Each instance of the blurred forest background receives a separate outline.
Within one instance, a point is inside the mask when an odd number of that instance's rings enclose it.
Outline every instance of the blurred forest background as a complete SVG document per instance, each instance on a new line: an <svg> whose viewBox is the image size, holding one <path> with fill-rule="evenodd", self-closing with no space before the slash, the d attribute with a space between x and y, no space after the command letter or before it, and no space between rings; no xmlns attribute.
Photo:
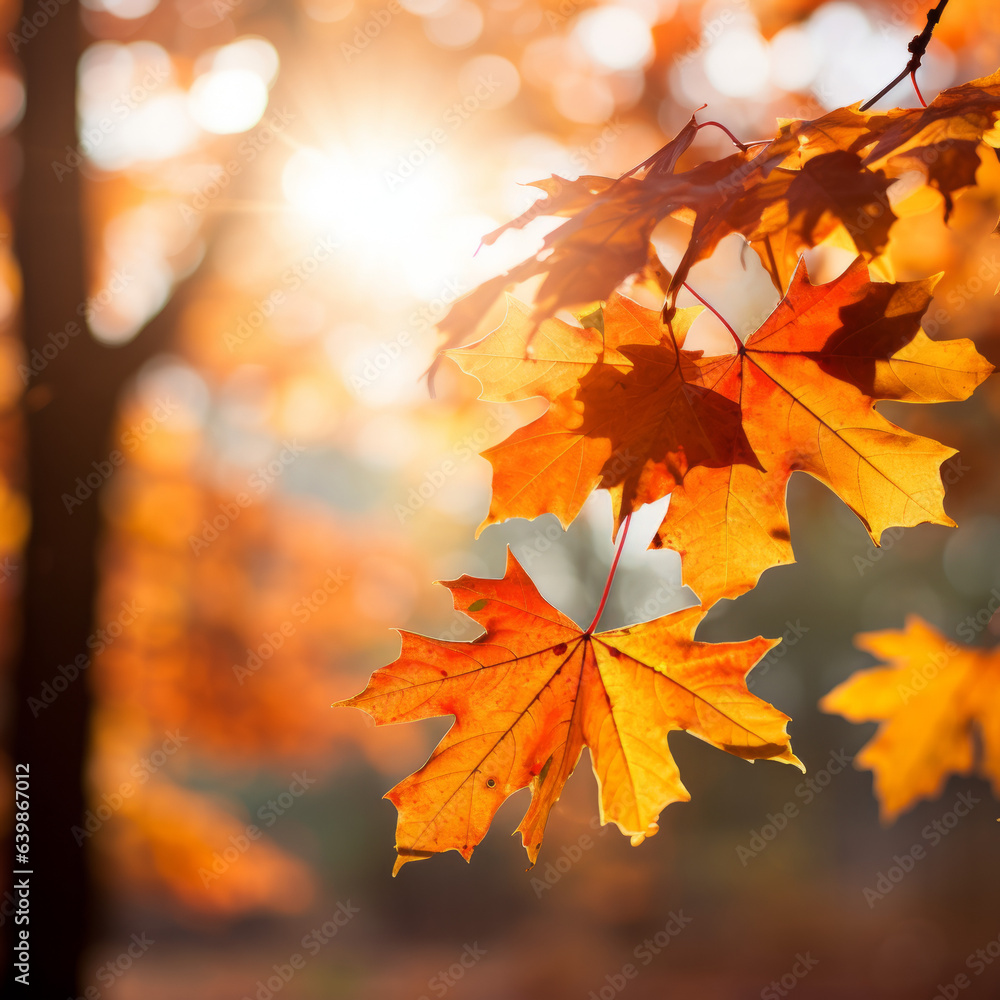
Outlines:
<svg viewBox="0 0 1000 1000"><path fill-rule="evenodd" d="M477 402L478 386L446 363L432 399L421 376L435 353L434 325L455 298L535 249L549 219L474 253L482 235L532 204L531 179L624 172L655 151L701 106L745 141L769 137L779 117L810 117L872 96L902 68L926 4L734 0L152 0L4 0L0 65L0 610L4 671L2 823L9 838L13 761L31 762L36 996L123 1000L416 1000L448 994L458 1000L713 999L783 996L930 999L1000 932L997 806L983 781L960 780L884 829L867 774L845 766L873 729L819 713L816 700L870 658L851 645L856 631L896 627L917 612L950 636L1000 588L1000 389L992 379L967 403L883 412L961 452L945 469L952 530L929 526L888 534L880 551L841 502L803 475L789 487L796 566L769 571L751 594L716 608L698 638L786 637L751 677L750 688L792 716L792 745L810 771L737 761L679 733L672 744L693 800L665 811L659 835L638 847L597 825L596 785L585 759L553 814L537 869L528 872L513 830L528 799L523 791L504 807L469 867L451 853L391 875L395 811L381 794L422 762L447 723L374 729L359 712L329 709L398 652L393 626L456 639L476 635L432 580L502 573L508 544L550 600L580 622L592 616L612 555L608 498L599 495L567 533L550 517L473 531L488 509L489 465L476 454L537 412L535 402L504 407ZM895 197L898 223L884 262L901 280L946 272L924 328L933 337L967 337L998 363L1000 162L985 146L976 188L959 197L948 225L933 191ZM919 73L925 97L1000 66L1000 8L990 0L951 0ZM673 553L647 553L635 528L603 624L643 621L691 603ZM692 285L747 335L776 302L756 257L731 238L691 275ZM871 907L863 894L962 794L980 801L891 893ZM850 255L823 245L808 255L814 282L835 277ZM703 129L685 159L690 164L731 150L720 130ZM1000 996L1000 962L972 978L968 998ZM665 264L679 259L683 225L656 234ZM916 104L907 81L877 107ZM708 313L697 321L706 345L720 329Z"/></svg>

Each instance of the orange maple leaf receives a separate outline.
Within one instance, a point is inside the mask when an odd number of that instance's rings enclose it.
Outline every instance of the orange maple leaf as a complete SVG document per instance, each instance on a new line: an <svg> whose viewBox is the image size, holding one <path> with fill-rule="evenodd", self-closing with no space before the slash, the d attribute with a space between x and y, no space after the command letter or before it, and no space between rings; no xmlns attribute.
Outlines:
<svg viewBox="0 0 1000 1000"><path fill-rule="evenodd" d="M491 510L480 528L513 517L531 518L552 511L568 526L595 488L606 487L614 497L615 531L623 517L639 505L669 494L694 463L713 463L720 442L740 437L739 406L698 384L700 375L695 363L701 354L680 349L688 329L702 307L682 310L675 315L670 333L660 322L659 314L615 293L603 309L603 329L582 329L559 320L544 321L536 332L529 308L510 297L504 324L478 344L447 353L483 384L482 400L512 401L540 394L552 403L547 413L482 454L495 466Z"/></svg>
<svg viewBox="0 0 1000 1000"><path fill-rule="evenodd" d="M365 692L337 704L364 709L379 725L450 715L456 720L425 765L386 794L398 809L395 874L404 863L453 849L467 859L485 834L497 809L515 790L531 787L531 803L518 829L532 865L537 857L548 815L587 745L600 789L601 823L613 822L634 838L652 833L661 810L672 802L690 800L668 746L668 733L682 729L745 760L774 759L802 767L790 748L786 728L788 717L748 691L744 679L751 668L777 641L758 637L744 642L711 644L693 641L693 634L705 611L699 606L641 625L592 635L548 604L510 552L504 579L463 578L443 584L453 591L455 606L486 629L474 642L449 642L402 631L401 657L373 674Z"/></svg>
<svg viewBox="0 0 1000 1000"><path fill-rule="evenodd" d="M979 771L1000 798L1000 651L958 645L916 616L910 616L904 629L859 634L855 644L891 665L856 672L822 699L819 706L825 711L842 715L853 723L879 721L878 731L854 759L857 767L872 770L883 822L890 822L921 799L939 796L949 775L970 773L974 765L977 732L982 746Z"/></svg>
<svg viewBox="0 0 1000 1000"><path fill-rule="evenodd" d="M485 523L552 512L567 526L592 490L603 486L611 492L616 524L639 505L671 494L670 508L654 542L681 552L685 580L706 604L750 590L765 568L793 561L785 500L786 485L792 471L805 470L831 487L859 516L876 543L885 528L929 522L948 525L939 466L955 451L896 427L873 409L878 399L926 402L965 399L992 369L967 340L933 343L918 328L936 282L871 283L860 258L840 277L825 285L812 286L803 265L796 273L785 299L737 353L707 358L682 346L695 310L678 312L671 329L661 324L659 314L615 295L604 310L604 335L555 320L542 324L527 350L533 326L526 309L513 303L502 327L472 347L448 352L463 368L481 380L484 400L513 400L536 394L551 400L547 412L483 454L494 465L493 500Z"/></svg>

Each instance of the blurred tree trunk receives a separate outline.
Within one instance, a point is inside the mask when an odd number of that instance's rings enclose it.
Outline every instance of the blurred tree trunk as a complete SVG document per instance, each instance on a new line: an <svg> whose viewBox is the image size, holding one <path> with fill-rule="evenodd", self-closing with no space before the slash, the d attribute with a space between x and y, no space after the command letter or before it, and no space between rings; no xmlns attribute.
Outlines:
<svg viewBox="0 0 1000 1000"><path fill-rule="evenodd" d="M77 1L36 0L24 9L28 20L46 4L48 21L19 52L24 68L28 104L22 127L24 165L16 223L17 250L24 280L23 331L26 360L35 370L27 379L24 398L26 462L32 526L23 567L23 630L16 679L14 762L29 764L31 783L31 994L60 1000L81 995L90 982L78 982L80 959L94 932L97 909L87 862L87 840L81 847L71 828L84 828L88 805L85 775L91 705L88 639L105 623L95 618L102 522L99 489L80 503L65 503L78 490L77 478L105 481L114 469L109 463L116 410L124 386L135 371L169 341L191 288L191 279L179 286L165 308L127 345L112 349L93 340L85 319L87 284L79 171L54 170L53 163L79 162L66 151L78 149L75 106L76 70L83 43ZM75 664L86 664L74 677Z"/></svg>
<svg viewBox="0 0 1000 1000"><path fill-rule="evenodd" d="M117 392L101 365L100 350L89 335L79 310L86 296L79 172L56 174L52 164L66 159L66 147L76 148L75 83L82 36L76 1L40 6L37 0L25 4L25 16L47 21L18 53L23 62L28 103L22 129L24 165L16 224L17 249L24 279L23 336L28 362L58 352L25 386L26 459L32 526L23 569L23 632L17 678L17 725L14 744L14 762L29 764L31 785L31 986L37 995L60 999L77 996L78 965L90 933L92 899L86 852L71 835L72 826L82 826L86 806L83 779L91 703L88 673L82 672L43 709L27 699L41 699L44 684L50 684L86 650L93 627L100 507L96 495L69 511L61 498L106 457Z"/></svg>

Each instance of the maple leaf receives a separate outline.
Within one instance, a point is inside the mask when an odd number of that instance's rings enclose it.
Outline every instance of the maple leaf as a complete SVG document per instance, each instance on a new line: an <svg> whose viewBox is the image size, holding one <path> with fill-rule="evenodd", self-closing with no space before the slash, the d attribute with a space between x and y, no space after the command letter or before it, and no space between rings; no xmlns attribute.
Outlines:
<svg viewBox="0 0 1000 1000"><path fill-rule="evenodd" d="M926 183L940 192L944 200L946 220L951 214L954 193L975 183L981 142L997 148L1000 138L996 125L1000 112L1000 70L993 74L943 91L925 108L897 109L882 113L861 112L858 105L837 109L813 121L783 121L778 137L769 149L769 155L781 157L782 168L802 167L813 157L841 149L861 156L864 167L880 171L893 180L914 169L924 174Z"/></svg>
<svg viewBox="0 0 1000 1000"><path fill-rule="evenodd" d="M616 295L604 310L603 336L556 321L544 322L527 352L530 319L525 308L511 304L505 324L476 345L448 353L483 385L483 399L501 401L540 395L551 401L547 412L483 454L494 466L493 499L484 525L515 516L531 518L552 511L567 526L592 490L603 486L611 493L616 525L639 505L671 494L670 508L654 542L680 552L686 582L706 604L750 590L765 568L793 561L784 492L792 471L804 470L827 484L858 514L876 543L885 528L928 522L947 524L939 466L955 451L893 425L873 409L877 399L925 402L965 399L992 369L967 340L933 343L918 328L930 299L934 280L872 284L860 258L842 275L826 285L812 286L803 264L795 274L787 295L739 352L710 358L684 349L682 342L696 310L679 311L671 327L661 324L659 314Z"/></svg>
<svg viewBox="0 0 1000 1000"><path fill-rule="evenodd" d="M803 767L790 749L786 728L788 717L749 692L744 681L749 670L777 641L758 637L744 642L711 644L693 641L693 634L705 611L698 606L645 624L594 634L585 631L542 599L531 580L509 551L506 573L500 580L465 577L444 583L452 592L456 608L486 629L474 642L449 642L402 631L402 652L395 662L375 672L364 692L338 704L363 709L380 725L454 714L456 721L424 766L386 794L398 809L395 874L404 863L454 849L468 860L501 804L515 791L530 786L531 802L518 830L532 865L537 857L548 816L586 745L600 789L601 823L615 822L624 834L639 837L651 833L662 808L673 802L690 800L668 746L668 733L681 729L746 760L773 759Z"/></svg>
<svg viewBox="0 0 1000 1000"><path fill-rule="evenodd" d="M639 505L666 496L696 462L712 463L717 441L740 436L739 406L697 384L698 372L692 361L700 355L681 350L686 331L702 307L678 311L668 335L655 313L615 293L603 308L603 330L577 328L557 319L543 322L536 332L530 308L510 297L505 323L476 346L447 352L466 372L477 377L484 387L481 399L500 402L540 395L551 401L547 413L483 453L494 467L493 496L488 516L480 527L516 516L531 518L550 511L568 526L593 491L603 486L613 494L616 532L623 516Z"/></svg>
<svg viewBox="0 0 1000 1000"><path fill-rule="evenodd" d="M722 238L735 232L743 236L757 253L777 290L784 294L802 252L836 235L870 259L879 255L887 246L890 228L897 218L888 206L887 190L892 182L882 171L866 169L857 153L841 150L825 152L811 158L796 170L774 165L775 155L769 148L759 155L756 170L742 178L721 204L708 204L697 213L687 249L677 268L669 292L675 294L695 263L710 256Z"/></svg>
<svg viewBox="0 0 1000 1000"><path fill-rule="evenodd" d="M977 735L982 745L979 771L1000 798L1000 651L963 646L949 640L917 616L909 616L904 629L865 633L855 636L856 645L891 665L858 671L824 697L819 707L856 723L875 721L881 723L875 735L854 758L856 767L872 770L883 822L890 822L920 799L938 797L951 774L968 774L975 764Z"/></svg>
<svg viewBox="0 0 1000 1000"><path fill-rule="evenodd" d="M812 286L803 263L795 273L789 291L760 329L748 338L741 354L698 361L704 384L740 405L745 439L724 445L734 461L694 468L674 492L656 541L681 553L685 579L704 602L736 596L753 587L764 569L793 561L785 496L787 481L793 471L805 471L830 487L860 518L876 545L886 528L924 523L955 524L943 510L944 490L939 467L956 451L894 425L875 410L875 401L938 402L966 399L993 369L968 340L933 342L918 327L937 279L900 283L870 282L861 258L839 277L824 285ZM743 457L748 446L757 461L751 464Z"/></svg>
<svg viewBox="0 0 1000 1000"><path fill-rule="evenodd" d="M591 175L572 181L556 176L532 183L546 194L523 214L488 234L482 241L489 245L510 228L521 228L537 217L566 217L566 221L546 236L539 251L504 274L489 280L458 301L437 327L445 338L443 350L466 342L503 290L539 274L544 276L535 299L534 315L539 322L561 310L604 300L627 278L641 271L651 259L650 236L658 224L672 214L685 212L707 218L747 182L760 158L743 151L719 161L708 161L684 173L673 173L680 156L689 146L698 129L693 117L680 133L657 152L617 180Z"/></svg>
<svg viewBox="0 0 1000 1000"><path fill-rule="evenodd" d="M483 241L490 244L509 228L521 228L542 215L568 219L548 235L538 253L459 300L439 326L448 349L468 340L503 290L539 274L544 275L533 313L541 321L559 310L601 300L653 259L648 242L656 226L669 215L693 225L691 238L668 286L664 318L672 318L676 296L694 264L710 256L722 238L736 232L749 241L778 291L784 294L802 251L827 240L853 249L870 261L882 255L895 220L887 190L903 175L918 169L944 199L946 220L952 211L954 193L974 183L981 142L1000 147L1000 71L943 92L927 107L876 113L841 107L815 120L782 120L774 140L755 153L748 150L675 174L677 163L699 129L693 118L666 146L618 180L590 175L572 181L556 176L533 183L546 194L519 217L488 234Z"/></svg>

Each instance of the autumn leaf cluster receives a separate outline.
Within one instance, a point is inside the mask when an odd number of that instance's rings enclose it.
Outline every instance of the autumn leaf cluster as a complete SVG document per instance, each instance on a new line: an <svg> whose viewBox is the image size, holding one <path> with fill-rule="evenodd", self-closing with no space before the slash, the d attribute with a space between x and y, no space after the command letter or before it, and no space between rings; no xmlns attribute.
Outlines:
<svg viewBox="0 0 1000 1000"><path fill-rule="evenodd" d="M581 628L547 604L512 556L504 579L448 582L457 607L485 629L474 643L443 642L404 632L400 659L376 672L364 693L343 703L366 710L380 725L451 714L456 721L424 767L388 793L398 810L397 864L454 848L468 858L504 799L526 786L533 796L519 830L532 863L537 856L547 816L586 746L600 786L601 817L637 840L653 832L664 805L688 798L666 741L669 731L683 729L738 757L799 763L790 749L784 715L749 692L744 677L773 643L763 639L714 645L694 641L695 630L711 604L746 593L766 570L794 561L784 494L791 474L802 470L828 486L856 513L876 544L887 527L953 523L945 512L941 466L955 451L897 426L876 410L880 401L932 403L966 399L993 369L967 340L933 341L919 328L938 279L896 281L884 254L896 217L889 191L897 183L938 193L946 222L959 192L974 184L983 150L1000 145L1000 73L943 92L927 108L871 113L847 106L811 121L781 120L773 140L683 170L679 167L700 127L694 118L662 149L620 179L595 176L537 181L543 195L529 211L484 237L487 244L543 215L563 219L534 255L459 301L441 325L447 355L482 384L482 399L503 403L541 396L548 410L484 454L493 467L493 497L483 525L553 513L567 526L598 488L610 493L617 535L639 507L670 495L669 508L651 544L677 551L699 607L603 634ZM718 356L685 346L701 308L676 307L693 267L735 233L758 255L781 299L755 332ZM927 763L916 786L900 778L895 746L926 755L926 742L909 740L914 712L894 703L885 670L831 693L824 706L856 718L883 719L883 728L864 754L889 817L939 785L942 774L971 767L971 742L955 734L949 760ZM848 249L856 258L843 274L824 285L811 283L802 254L821 244ZM691 226L686 248L671 273L653 246L654 231L668 217ZM942 728L968 729L972 701L956 667L954 704L937 701ZM463 346L505 293L506 314L499 326L470 346ZM879 655L898 658L900 641L879 634L866 640ZM537 286L531 306L506 293L529 279ZM986 753L996 763L992 735Z"/></svg>

